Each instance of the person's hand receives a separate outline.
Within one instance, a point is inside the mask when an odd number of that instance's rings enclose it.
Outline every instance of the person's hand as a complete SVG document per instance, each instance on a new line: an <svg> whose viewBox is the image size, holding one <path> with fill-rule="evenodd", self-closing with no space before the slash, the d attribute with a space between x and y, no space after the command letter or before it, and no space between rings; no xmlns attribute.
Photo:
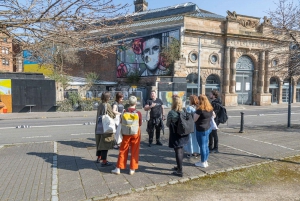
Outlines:
<svg viewBox="0 0 300 201"><path fill-rule="evenodd" d="M166 121L165 115L162 115L163 122L165 119Z"/></svg>

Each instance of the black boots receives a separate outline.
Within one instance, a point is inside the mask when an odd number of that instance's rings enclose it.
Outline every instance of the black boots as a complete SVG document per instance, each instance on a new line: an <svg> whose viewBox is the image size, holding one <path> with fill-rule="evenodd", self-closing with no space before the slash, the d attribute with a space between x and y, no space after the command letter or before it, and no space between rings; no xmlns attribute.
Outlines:
<svg viewBox="0 0 300 201"><path fill-rule="evenodd" d="M156 145L162 146L163 144L159 141L161 140L157 140L156 143Z"/></svg>
<svg viewBox="0 0 300 201"><path fill-rule="evenodd" d="M162 146L163 144L159 141L161 140L156 140L156 145ZM149 142L148 146L151 147L153 142L153 140L149 140Z"/></svg>

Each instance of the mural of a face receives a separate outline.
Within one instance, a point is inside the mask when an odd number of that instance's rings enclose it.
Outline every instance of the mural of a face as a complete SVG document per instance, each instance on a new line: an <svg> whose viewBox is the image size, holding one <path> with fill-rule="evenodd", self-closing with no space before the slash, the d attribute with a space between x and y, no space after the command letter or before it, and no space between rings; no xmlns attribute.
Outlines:
<svg viewBox="0 0 300 201"><path fill-rule="evenodd" d="M144 40L143 49L143 59L148 69L148 70L153 71L158 67L160 54L160 40L157 38L151 38L145 41Z"/></svg>

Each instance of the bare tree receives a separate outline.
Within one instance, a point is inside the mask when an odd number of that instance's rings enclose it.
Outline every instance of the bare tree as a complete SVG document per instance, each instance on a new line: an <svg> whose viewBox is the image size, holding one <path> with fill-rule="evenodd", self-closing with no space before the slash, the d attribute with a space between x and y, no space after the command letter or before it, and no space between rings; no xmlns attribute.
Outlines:
<svg viewBox="0 0 300 201"><path fill-rule="evenodd" d="M268 12L270 18L270 22L267 27L266 35L271 38L273 42L272 53L281 61L278 65L274 65L272 70L281 74L281 76L288 78L300 75L300 59L299 55L300 39L300 9L299 5L290 0L279 0L276 4L277 6L275 10Z"/></svg>
<svg viewBox="0 0 300 201"><path fill-rule="evenodd" d="M300 12L299 1L297 5L291 0L278 0L277 7L274 11L269 11L270 20L265 20L267 27L266 31L266 35L273 41L273 50L272 52L273 56L277 57L280 62L278 65L272 65L270 72L274 74L278 74L287 79L289 84L288 112L288 122L287 126L291 128L291 113L292 91L293 80L296 80L300 74L300 31Z"/></svg>
<svg viewBox="0 0 300 201"><path fill-rule="evenodd" d="M39 59L43 62L51 62L58 66L63 66L63 61L66 59L72 61L76 61L76 56L75 52L79 50L101 54L105 54L112 51L110 42L112 40L111 33L118 33L124 37L130 32L125 26L121 26L120 23L131 23L130 16L126 15L128 4L116 4L111 0L0 0L0 34L12 39L20 46L22 50L27 50L31 52L32 58ZM62 67L58 67L61 71Z"/></svg>

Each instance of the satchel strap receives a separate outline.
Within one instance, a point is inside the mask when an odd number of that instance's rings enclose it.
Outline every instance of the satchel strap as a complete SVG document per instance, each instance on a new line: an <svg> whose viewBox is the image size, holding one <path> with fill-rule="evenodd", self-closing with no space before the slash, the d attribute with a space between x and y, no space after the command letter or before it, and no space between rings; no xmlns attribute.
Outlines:
<svg viewBox="0 0 300 201"><path fill-rule="evenodd" d="M105 108L104 114L106 115L107 113L107 103L104 104Z"/></svg>

